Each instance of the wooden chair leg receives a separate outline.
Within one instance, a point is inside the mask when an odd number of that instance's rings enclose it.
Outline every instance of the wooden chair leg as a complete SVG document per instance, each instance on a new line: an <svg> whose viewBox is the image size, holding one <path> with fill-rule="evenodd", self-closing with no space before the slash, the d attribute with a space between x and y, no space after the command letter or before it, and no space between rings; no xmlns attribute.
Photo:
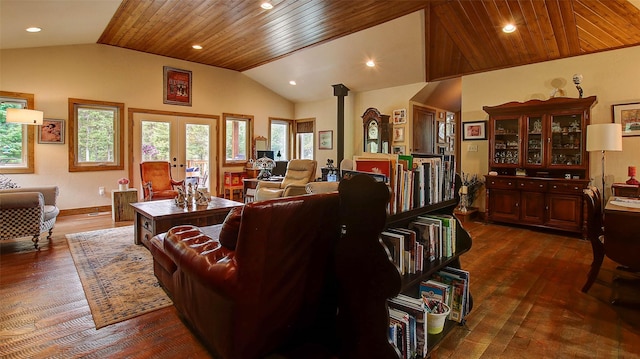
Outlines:
<svg viewBox="0 0 640 359"><path fill-rule="evenodd" d="M582 292L586 293L590 288L595 281L599 272L604 256L604 248L601 242L597 241L597 243L592 240L593 259L586 283L585 284L582 289Z"/></svg>
<svg viewBox="0 0 640 359"><path fill-rule="evenodd" d="M39 240L39 235L34 235L33 239L32 237L32 241L34 244L34 246L36 250L39 250L38 242Z"/></svg>

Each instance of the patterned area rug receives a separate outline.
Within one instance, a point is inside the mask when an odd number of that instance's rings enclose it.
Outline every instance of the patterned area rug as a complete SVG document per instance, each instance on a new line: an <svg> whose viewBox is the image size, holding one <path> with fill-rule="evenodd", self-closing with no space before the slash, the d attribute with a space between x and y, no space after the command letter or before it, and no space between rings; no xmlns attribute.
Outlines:
<svg viewBox="0 0 640 359"><path fill-rule="evenodd" d="M161 287L153 273L152 255L144 246L133 244L134 233L133 226L114 228L66 235L69 247L83 287L97 329L172 305L172 302Z"/></svg>

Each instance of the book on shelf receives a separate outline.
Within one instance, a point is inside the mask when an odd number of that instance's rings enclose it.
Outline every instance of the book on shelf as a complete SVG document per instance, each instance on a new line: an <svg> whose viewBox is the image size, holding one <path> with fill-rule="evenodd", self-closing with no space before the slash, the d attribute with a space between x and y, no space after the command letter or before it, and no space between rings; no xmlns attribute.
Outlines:
<svg viewBox="0 0 640 359"><path fill-rule="evenodd" d="M391 196L388 211L391 215L453 199L455 198L455 155L416 153L408 155L390 154L366 153L353 157L354 165L353 172L371 173L385 176L385 182L389 185ZM343 176L349 172L343 171Z"/></svg>
<svg viewBox="0 0 640 359"><path fill-rule="evenodd" d="M400 273L404 275L405 266L404 262L405 258L405 247L404 249L405 241L405 235L389 231L384 231L380 233L380 238L389 251L393 263L397 266L400 271Z"/></svg>
<svg viewBox="0 0 640 359"><path fill-rule="evenodd" d="M444 233L443 229L442 220L438 218L435 218L424 215L425 216L419 216L413 221L416 222L430 224L433 226L434 241L435 259L438 259L444 256L443 249L443 241L445 241Z"/></svg>
<svg viewBox="0 0 640 359"><path fill-rule="evenodd" d="M433 224L417 221L413 221L409 223L408 228L416 232L416 240L419 244L423 246L423 253L422 257L425 260L430 262L435 261L437 253L436 252L436 241L437 241L435 229L435 225Z"/></svg>
<svg viewBox="0 0 640 359"><path fill-rule="evenodd" d="M451 289L451 285L432 279L427 279L429 280L424 280L420 283L419 290L420 297L423 298L432 299L440 301L444 303L449 304Z"/></svg>
<svg viewBox="0 0 640 359"><path fill-rule="evenodd" d="M428 349L427 315L422 305L422 299L400 294L397 296L388 300L389 308L406 314L410 320L409 331L409 350L407 353L407 357L412 358L422 358L427 355Z"/></svg>
<svg viewBox="0 0 640 359"><path fill-rule="evenodd" d="M403 359L413 358L409 355L412 351L412 334L415 338L415 318L411 320L410 316L405 312L389 308L389 317L390 326L394 327L393 333L395 333L395 337L390 335L392 342L401 353Z"/></svg>
<svg viewBox="0 0 640 359"><path fill-rule="evenodd" d="M432 279L444 283L451 285L452 290L450 304L451 312L449 317L450 319L461 323L470 311L469 271L447 266L443 268L432 276Z"/></svg>
<svg viewBox="0 0 640 359"><path fill-rule="evenodd" d="M401 273L404 274L415 274L416 272L417 263L421 261L421 259L417 257L417 239L417 235L415 231L409 229L401 228L390 228L386 231L402 235L404 238L404 267Z"/></svg>

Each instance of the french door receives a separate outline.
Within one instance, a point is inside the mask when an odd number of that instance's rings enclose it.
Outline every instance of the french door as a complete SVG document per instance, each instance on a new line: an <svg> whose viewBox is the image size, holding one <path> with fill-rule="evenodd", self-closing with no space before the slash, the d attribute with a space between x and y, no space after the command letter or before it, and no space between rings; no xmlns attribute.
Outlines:
<svg viewBox="0 0 640 359"><path fill-rule="evenodd" d="M217 169L215 165L216 131L216 119L149 113L134 113L133 136L133 164L135 183L141 183L139 165L141 161L160 160L170 162L172 178L177 181L184 180L188 183L196 184L200 187L207 187L211 193L215 194L217 186Z"/></svg>

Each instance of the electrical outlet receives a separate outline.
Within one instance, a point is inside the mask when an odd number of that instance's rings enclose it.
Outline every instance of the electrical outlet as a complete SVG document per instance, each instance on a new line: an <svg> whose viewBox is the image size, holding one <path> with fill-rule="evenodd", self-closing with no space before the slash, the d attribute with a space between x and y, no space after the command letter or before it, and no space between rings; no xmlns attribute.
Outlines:
<svg viewBox="0 0 640 359"><path fill-rule="evenodd" d="M476 145L470 145L472 144L468 145L468 152L477 152L478 150L478 146Z"/></svg>
<svg viewBox="0 0 640 359"><path fill-rule="evenodd" d="M100 196L104 196L105 194L105 187L99 187L99 194Z"/></svg>

